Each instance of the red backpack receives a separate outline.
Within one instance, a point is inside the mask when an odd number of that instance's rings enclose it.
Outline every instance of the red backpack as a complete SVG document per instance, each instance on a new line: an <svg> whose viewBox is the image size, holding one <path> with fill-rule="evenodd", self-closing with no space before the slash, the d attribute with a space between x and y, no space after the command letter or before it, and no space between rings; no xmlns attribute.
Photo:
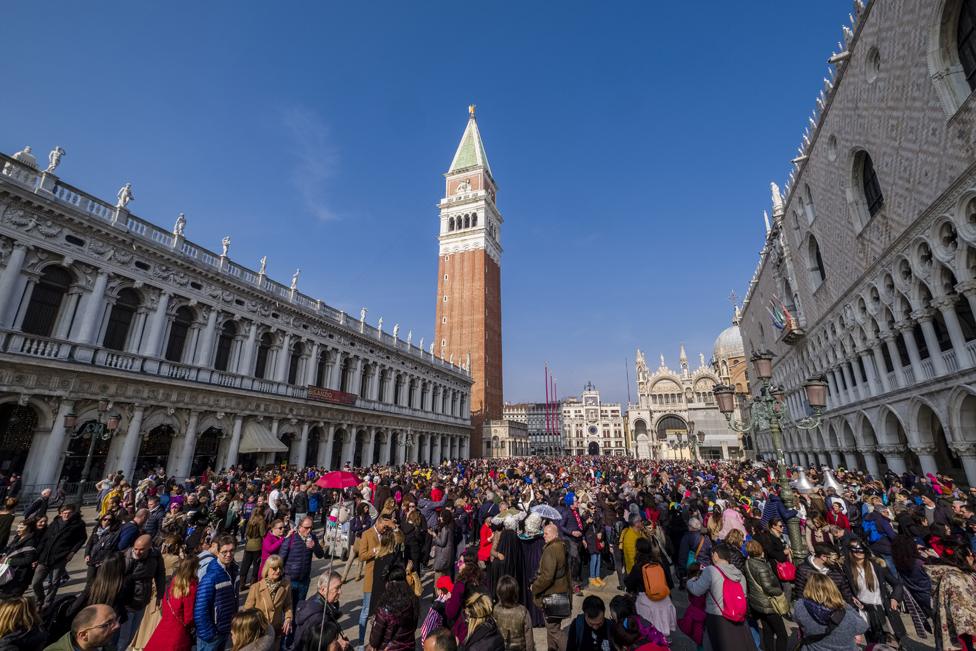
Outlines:
<svg viewBox="0 0 976 651"><path fill-rule="evenodd" d="M745 621L747 613L747 599L742 587L739 582L728 578L722 570L716 565L711 566L723 576L722 590L723 602L721 608L721 613L724 618L730 621L738 623ZM719 604L709 589L709 593L716 605Z"/></svg>

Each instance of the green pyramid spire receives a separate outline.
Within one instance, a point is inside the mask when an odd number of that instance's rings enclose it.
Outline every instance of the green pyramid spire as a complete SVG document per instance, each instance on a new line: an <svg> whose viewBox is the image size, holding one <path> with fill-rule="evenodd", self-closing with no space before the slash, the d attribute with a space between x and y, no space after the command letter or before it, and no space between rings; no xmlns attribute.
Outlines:
<svg viewBox="0 0 976 651"><path fill-rule="evenodd" d="M474 106L469 107L469 120L447 174L449 174L473 167L483 166L491 175L491 170L480 134L475 116Z"/></svg>

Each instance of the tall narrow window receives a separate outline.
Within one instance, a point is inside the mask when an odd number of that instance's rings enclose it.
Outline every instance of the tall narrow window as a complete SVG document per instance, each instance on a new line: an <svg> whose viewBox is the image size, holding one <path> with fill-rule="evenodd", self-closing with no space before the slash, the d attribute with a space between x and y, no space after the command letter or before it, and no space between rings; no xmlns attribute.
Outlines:
<svg viewBox="0 0 976 651"><path fill-rule="evenodd" d="M44 270L32 292L22 325L22 331L29 334L45 337L51 336L54 330L64 298L72 282L72 277L69 271L62 267L52 266Z"/></svg>
<svg viewBox="0 0 976 651"><path fill-rule="evenodd" d="M254 376L259 379L266 379L266 375L268 363L268 359L272 343L272 338L270 333L264 333L261 338L258 346L256 362Z"/></svg>
<svg viewBox="0 0 976 651"><path fill-rule="evenodd" d="M178 362L182 361L185 347L190 328L193 322L194 314L191 308L183 306L177 309L171 328L165 355L165 359L174 362Z"/></svg>
<svg viewBox="0 0 976 651"><path fill-rule="evenodd" d="M815 289L821 285L826 279L826 275L825 268L818 243L815 237L811 234L808 240L808 245L807 258L810 281L813 288Z"/></svg>
<svg viewBox="0 0 976 651"><path fill-rule="evenodd" d="M299 342L293 346L289 363L288 380L288 384L296 384L297 374L300 359L304 351L304 346Z"/></svg>
<svg viewBox="0 0 976 651"><path fill-rule="evenodd" d="M104 348L120 351L125 350L132 322L140 303L139 296L136 291L126 287L120 291L110 313L103 343Z"/></svg>
<svg viewBox="0 0 976 651"><path fill-rule="evenodd" d="M217 344L214 366L216 370L226 371L228 367L233 340L237 333L237 327L234 321L228 320L223 324Z"/></svg>
<svg viewBox="0 0 976 651"><path fill-rule="evenodd" d="M869 154L863 151L862 158L862 164L861 175L863 191L869 214L873 217L883 206L884 200L872 160Z"/></svg>
<svg viewBox="0 0 976 651"><path fill-rule="evenodd" d="M963 0L961 4L956 37L959 59L965 73L970 89L976 90L976 0Z"/></svg>

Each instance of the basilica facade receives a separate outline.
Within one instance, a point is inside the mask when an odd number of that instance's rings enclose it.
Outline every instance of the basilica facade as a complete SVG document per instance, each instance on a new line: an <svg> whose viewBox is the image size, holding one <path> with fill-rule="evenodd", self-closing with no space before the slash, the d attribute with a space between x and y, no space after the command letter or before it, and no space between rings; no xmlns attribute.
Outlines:
<svg viewBox="0 0 976 651"><path fill-rule="evenodd" d="M830 386L826 412L815 429L784 429L786 459L792 463L855 467L878 475L886 470L943 473L976 486L976 103L976 3L972 0L876 0L856 3L852 23L842 28L843 44L830 57L830 67L783 191L772 184L772 218L745 301L741 325L746 354L768 350L775 355L772 381L785 389L785 404L794 420L808 414L802 386L808 377L823 377ZM774 444L769 432L758 433L760 453L772 457Z"/></svg>
<svg viewBox="0 0 976 651"><path fill-rule="evenodd" d="M239 264L229 254L230 238L225 238L218 253L186 238L187 219L181 214L171 230L131 214L132 188L124 185L115 202L107 202L63 181L56 172L61 158L53 151L47 170L40 169L30 149L0 157L0 471L23 473L26 495L64 479L70 483L90 481L118 469L135 479L159 466L181 478L209 469L276 462L337 468L345 464L432 462L469 456L472 378L463 360L444 360L432 341L429 349L399 335L398 325L387 331L366 322L366 310L350 316L298 290L298 272L287 285L269 278L264 259L257 270Z"/></svg>

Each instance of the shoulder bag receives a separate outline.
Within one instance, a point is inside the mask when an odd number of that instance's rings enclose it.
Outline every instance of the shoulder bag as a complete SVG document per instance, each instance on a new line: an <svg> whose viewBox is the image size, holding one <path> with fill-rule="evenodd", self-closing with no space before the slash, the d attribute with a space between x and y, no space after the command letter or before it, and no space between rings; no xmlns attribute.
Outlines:
<svg viewBox="0 0 976 651"><path fill-rule="evenodd" d="M571 597L569 593L555 593L542 598L543 611L546 619L565 619L571 615L572 607ZM566 563L563 564L562 572L554 576L554 581L566 577ZM568 551L563 544L566 554L568 563Z"/></svg>

